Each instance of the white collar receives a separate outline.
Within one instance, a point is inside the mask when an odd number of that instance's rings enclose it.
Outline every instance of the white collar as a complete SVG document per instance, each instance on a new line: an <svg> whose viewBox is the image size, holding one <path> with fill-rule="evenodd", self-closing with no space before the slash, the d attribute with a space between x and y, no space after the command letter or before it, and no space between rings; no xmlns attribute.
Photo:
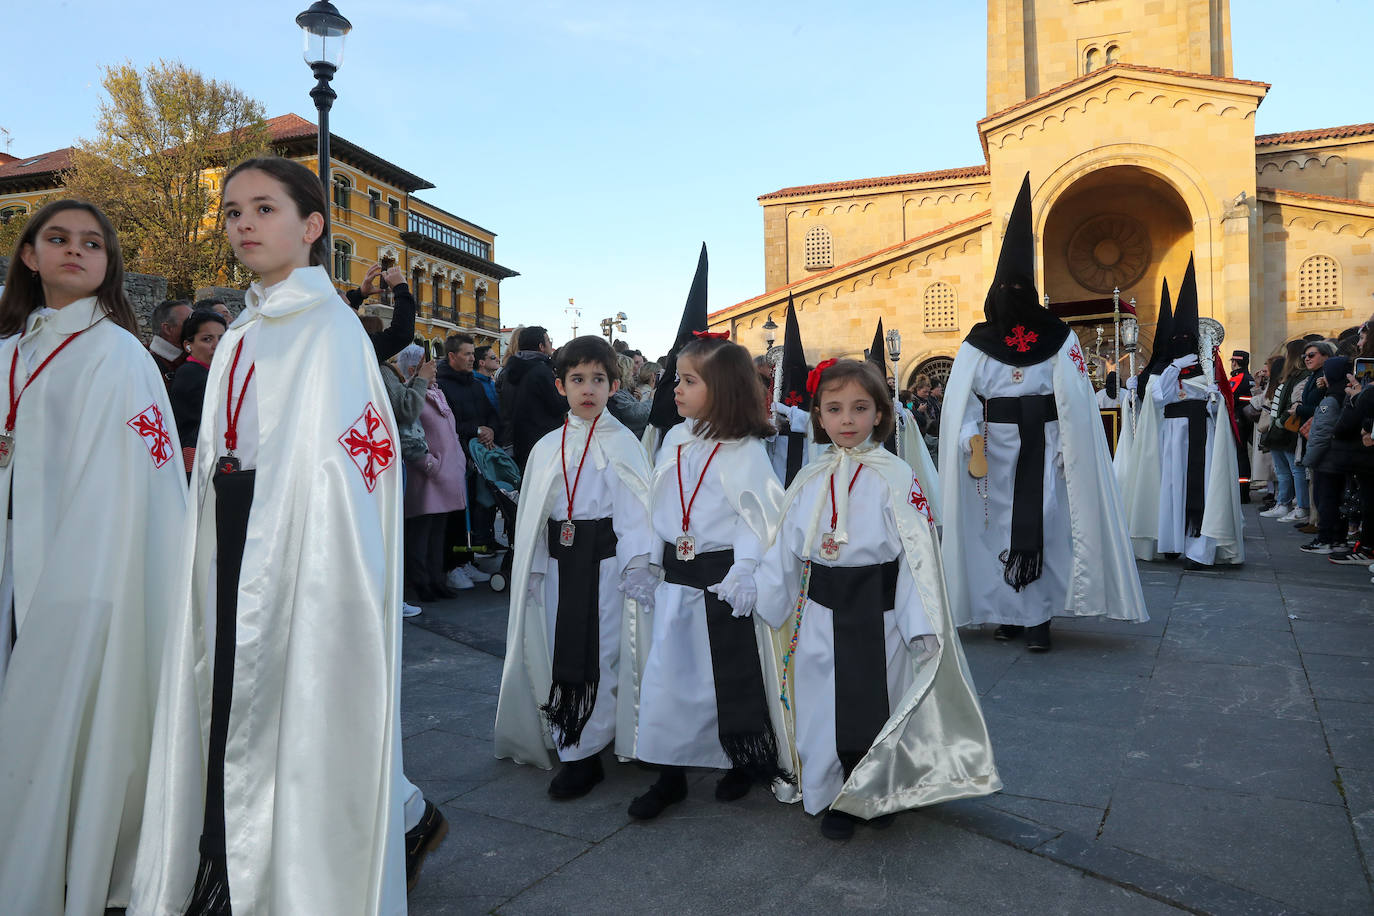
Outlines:
<svg viewBox="0 0 1374 916"><path fill-rule="evenodd" d="M27 320L26 335L36 332L44 327L49 327L54 333L65 336L85 330L104 317L104 311L100 307L96 297L90 296L74 301L60 310L46 307L32 311Z"/></svg>
<svg viewBox="0 0 1374 916"><path fill-rule="evenodd" d="M251 285L245 296L245 309L233 323L236 327L261 317L272 318L284 317L339 297L331 279L323 267L315 266L294 269L283 281L265 288L258 282Z"/></svg>
<svg viewBox="0 0 1374 916"><path fill-rule="evenodd" d="M173 361L183 355L181 350L161 336L155 334L149 344L149 350L155 354L169 361Z"/></svg>

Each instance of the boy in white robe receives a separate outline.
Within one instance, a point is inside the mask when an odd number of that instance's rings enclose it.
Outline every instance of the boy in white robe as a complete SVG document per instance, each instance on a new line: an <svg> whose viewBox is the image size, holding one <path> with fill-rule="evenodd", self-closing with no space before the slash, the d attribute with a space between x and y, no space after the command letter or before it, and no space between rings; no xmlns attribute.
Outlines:
<svg viewBox="0 0 1374 916"><path fill-rule="evenodd" d="M647 506L649 466L640 442L604 408L618 384L614 351L601 338L584 335L560 349L554 383L569 402L570 414L562 427L545 435L532 449L517 522L507 645L495 729L496 755L548 768L552 749L564 764L547 789L552 798L564 800L582 797L605 777L599 754L615 737L622 622L627 597L649 605L661 572L650 560L654 540Z"/></svg>

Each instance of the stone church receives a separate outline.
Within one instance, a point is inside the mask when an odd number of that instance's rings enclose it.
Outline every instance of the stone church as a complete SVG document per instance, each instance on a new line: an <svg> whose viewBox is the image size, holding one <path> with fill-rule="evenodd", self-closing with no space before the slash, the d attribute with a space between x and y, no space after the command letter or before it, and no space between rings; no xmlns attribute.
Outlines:
<svg viewBox="0 0 1374 916"><path fill-rule="evenodd" d="M1072 323L1088 349L1112 353L1114 289L1128 312L1134 299L1143 356L1152 342L1162 278L1176 290L1190 254L1196 255L1201 314L1225 326L1225 349L1248 349L1257 363L1287 339L1313 331L1330 334L1364 321L1374 309L1374 122L1256 136L1253 120L1270 84L1233 76L1229 0L988 0L987 116L977 122L984 162L936 171L790 187L762 195L766 293L711 314L711 325L758 353L764 350L769 318L780 327L791 294L811 362L831 355L863 355L879 317L903 336L898 371L902 386L921 370L942 377L966 332L980 317L1007 218L1024 174L1031 173L1037 247L1037 284L1053 310Z"/></svg>

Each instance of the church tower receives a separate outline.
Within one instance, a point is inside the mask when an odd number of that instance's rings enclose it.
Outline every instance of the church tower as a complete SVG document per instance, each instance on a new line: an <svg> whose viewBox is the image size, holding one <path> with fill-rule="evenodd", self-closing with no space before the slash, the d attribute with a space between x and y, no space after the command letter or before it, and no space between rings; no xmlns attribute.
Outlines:
<svg viewBox="0 0 1374 916"><path fill-rule="evenodd" d="M1220 77L1232 77L1229 0L988 0L987 113L997 112L1109 64L1119 62Z"/></svg>

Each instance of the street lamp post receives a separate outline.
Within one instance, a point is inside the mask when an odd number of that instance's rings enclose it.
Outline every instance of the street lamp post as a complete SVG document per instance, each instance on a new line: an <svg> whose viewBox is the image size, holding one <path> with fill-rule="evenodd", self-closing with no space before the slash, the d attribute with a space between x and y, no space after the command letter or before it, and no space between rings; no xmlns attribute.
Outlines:
<svg viewBox="0 0 1374 916"><path fill-rule="evenodd" d="M775 333L779 326L774 321L770 313L765 323L762 327L765 333L765 340L767 349L772 350L776 338Z"/></svg>
<svg viewBox="0 0 1374 916"><path fill-rule="evenodd" d="M1121 321L1120 298L1120 290L1117 286L1113 291L1113 314L1114 336L1113 342L1114 354L1113 364L1114 368L1119 362L1120 352Z"/></svg>
<svg viewBox="0 0 1374 916"><path fill-rule="evenodd" d="M564 309L565 314L571 314L571 329L573 338L577 338L578 323L582 309L575 306L573 297L568 299L569 307Z"/></svg>
<svg viewBox="0 0 1374 916"><path fill-rule="evenodd" d="M311 68L318 82L310 93L318 113L318 169L326 199L324 236L330 239L332 198L330 183L329 112L337 95L331 86L331 81L342 62L345 36L351 29L351 24L328 0L318 0L296 17L296 24L302 29L304 37L304 60ZM332 264L327 267L332 274Z"/></svg>
<svg viewBox="0 0 1374 916"><path fill-rule="evenodd" d="M625 333L627 316L625 312L621 311L614 316L602 319L600 325L602 332L606 338L608 343L613 343L613 331L618 330Z"/></svg>

